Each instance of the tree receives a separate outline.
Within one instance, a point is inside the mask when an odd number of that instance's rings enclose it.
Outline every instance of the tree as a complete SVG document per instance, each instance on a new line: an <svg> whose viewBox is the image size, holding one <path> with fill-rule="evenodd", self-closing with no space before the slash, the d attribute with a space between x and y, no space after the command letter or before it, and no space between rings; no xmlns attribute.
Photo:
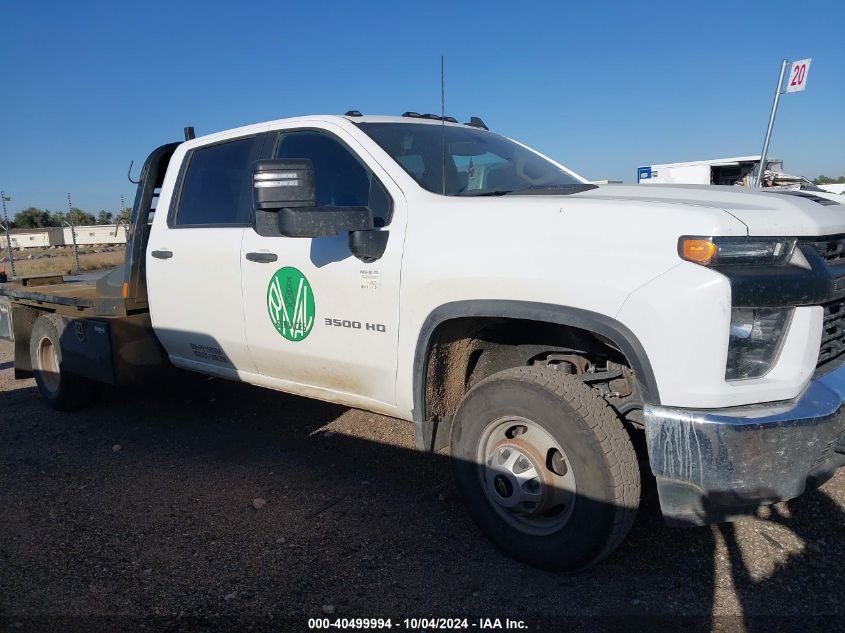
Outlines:
<svg viewBox="0 0 845 633"><path fill-rule="evenodd" d="M96 224L96 219L94 215L77 208L72 208L70 214L73 219L73 223L76 225L87 226Z"/></svg>
<svg viewBox="0 0 845 633"><path fill-rule="evenodd" d="M48 210L44 210L33 207L30 207L17 213L12 221L15 228L40 228L54 226L58 226L52 214Z"/></svg>
<svg viewBox="0 0 845 633"><path fill-rule="evenodd" d="M824 175L820 175L812 180L813 184L819 185L830 184L845 184L845 174L835 179Z"/></svg>
<svg viewBox="0 0 845 633"><path fill-rule="evenodd" d="M103 210L101 210L98 214L96 221L97 225L102 225L111 224L113 221L113 213Z"/></svg>
<svg viewBox="0 0 845 633"><path fill-rule="evenodd" d="M66 222L70 222L75 226L88 226L96 224L96 219L93 215L78 208L74 207L68 213L58 212L53 213L52 216L57 226L62 226Z"/></svg>
<svg viewBox="0 0 845 633"><path fill-rule="evenodd" d="M75 207L70 210L66 219L72 222L75 226L87 226L96 224L96 219L93 215Z"/></svg>
<svg viewBox="0 0 845 633"><path fill-rule="evenodd" d="M131 217L132 207L127 207L120 211L114 218L114 222L116 223L122 220L127 223L130 223Z"/></svg>

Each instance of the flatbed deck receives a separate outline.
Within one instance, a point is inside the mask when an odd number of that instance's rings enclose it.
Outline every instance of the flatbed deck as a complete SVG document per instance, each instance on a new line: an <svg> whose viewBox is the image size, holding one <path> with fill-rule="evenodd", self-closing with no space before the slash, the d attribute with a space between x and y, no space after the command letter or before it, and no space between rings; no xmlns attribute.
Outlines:
<svg viewBox="0 0 845 633"><path fill-rule="evenodd" d="M73 317L81 316L88 317L118 317L147 312L146 301L130 301L113 293L104 294L98 287L97 280L69 280L62 283L52 283L32 286L24 282L0 283L0 301L49 311Z"/></svg>
<svg viewBox="0 0 845 633"><path fill-rule="evenodd" d="M93 309L97 293L96 282L81 282L71 281L58 284L28 286L18 283L10 283L0 284L0 296L5 296L20 302L33 303L40 305L51 304L76 308L81 310Z"/></svg>

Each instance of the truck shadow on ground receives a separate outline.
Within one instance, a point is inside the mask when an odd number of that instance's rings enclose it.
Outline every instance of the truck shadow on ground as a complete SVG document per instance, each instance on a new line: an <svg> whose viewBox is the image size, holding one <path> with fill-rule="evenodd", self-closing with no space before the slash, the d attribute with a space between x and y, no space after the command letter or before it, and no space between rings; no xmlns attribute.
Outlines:
<svg viewBox="0 0 845 633"><path fill-rule="evenodd" d="M142 390L110 390L91 410L61 415L48 409L32 386L0 393L0 497L5 508L0 526L0 622L24 630L136 630L141 620L167 630L307 629L307 617L387 617L454 616L527 618L551 631L673 627L688 630L763 630L791 628L829 630L845 604L841 570L845 567L844 510L822 490L762 512L768 516L713 528L671 529L662 524L653 483L645 480L640 512L630 536L612 556L593 569L573 576L540 571L507 558L485 539L464 511L452 484L448 457L414 452L411 424L371 414L197 375L169 372Z"/></svg>

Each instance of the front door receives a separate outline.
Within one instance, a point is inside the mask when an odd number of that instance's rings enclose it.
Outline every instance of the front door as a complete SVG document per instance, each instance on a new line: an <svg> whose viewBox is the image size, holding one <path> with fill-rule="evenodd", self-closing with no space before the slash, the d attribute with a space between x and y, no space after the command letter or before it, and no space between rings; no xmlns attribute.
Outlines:
<svg viewBox="0 0 845 633"><path fill-rule="evenodd" d="M349 252L346 233L334 237L298 238L259 235L252 227L245 230L242 247L243 297L248 347L258 371L285 390L371 408L379 408L376 403L395 404L395 383L398 334L398 309L401 260L405 221L405 200L397 186L352 137L340 130L309 129L280 131L274 157L310 159L314 166L317 206L368 206L373 210L376 226L390 232L386 251L379 261L364 264Z"/></svg>

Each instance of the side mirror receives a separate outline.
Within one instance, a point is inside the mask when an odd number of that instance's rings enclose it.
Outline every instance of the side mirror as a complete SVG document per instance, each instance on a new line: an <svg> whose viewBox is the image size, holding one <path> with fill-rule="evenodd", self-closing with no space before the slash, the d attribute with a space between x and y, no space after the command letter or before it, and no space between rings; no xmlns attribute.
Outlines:
<svg viewBox="0 0 845 633"><path fill-rule="evenodd" d="M349 248L353 255L365 262L375 261L384 254L389 232L375 231L372 211L367 207L316 207L315 179L312 162L307 159L267 159L256 162L253 171L253 194L256 213L256 223L268 228L269 216L274 216L279 235L290 237L327 237L349 232Z"/></svg>
<svg viewBox="0 0 845 633"><path fill-rule="evenodd" d="M314 207L315 201L315 188L313 166L311 161L307 159L267 159L256 162L253 171L253 183L254 205L256 210L277 210L283 208Z"/></svg>
<svg viewBox="0 0 845 633"><path fill-rule="evenodd" d="M347 231L353 232L370 231L374 228L372 212L368 207L308 207L292 208L287 207L279 209L277 221L280 235L291 237L323 237L334 236Z"/></svg>

